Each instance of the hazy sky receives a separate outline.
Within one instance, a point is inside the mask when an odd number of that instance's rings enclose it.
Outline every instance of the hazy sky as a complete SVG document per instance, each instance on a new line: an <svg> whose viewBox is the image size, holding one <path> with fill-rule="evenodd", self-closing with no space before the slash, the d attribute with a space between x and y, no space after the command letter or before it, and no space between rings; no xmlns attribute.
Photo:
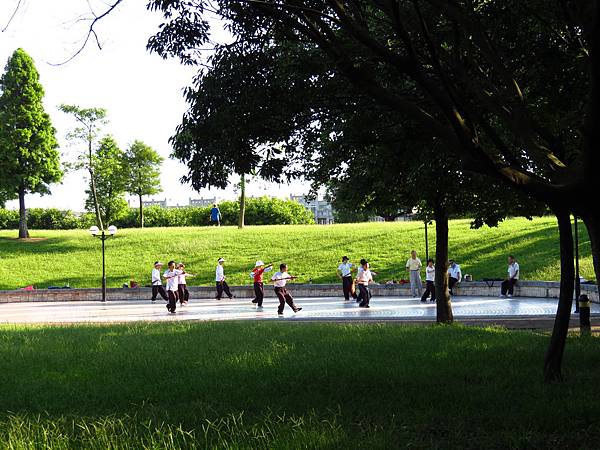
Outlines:
<svg viewBox="0 0 600 450"><path fill-rule="evenodd" d="M45 106L52 119L64 156L72 155L78 150L66 144L65 135L74 125L72 119L58 110L60 103L75 104L84 107L103 107L107 109L110 122L103 131L114 136L123 149L135 139L140 139L155 149L166 159L161 177L163 192L151 198L168 200L170 204L187 204L189 198L208 197L232 198L236 195L231 187L226 190L204 190L199 193L178 181L187 169L181 162L168 159L171 150L168 141L186 108L181 89L190 84L195 69L182 66L175 60L165 60L145 50L147 39L154 33L161 22L160 14L147 12L145 0L126 0L96 27L103 47L102 51L91 43L72 62L57 66L51 65L66 61L80 46L90 23L76 20L84 15L89 16L88 0L22 0L21 8L5 32L0 33L0 62L2 69L15 49L21 47L31 55L34 60L46 93ZM62 184L52 186L52 195L44 197L29 195L26 201L27 207L53 207L83 211L86 182L84 171L66 174ZM271 195L286 196L290 193L305 193L308 189L299 183L277 186L254 180L248 184L248 195ZM4 28L18 0L1 0L0 5L0 28ZM99 13L105 9L103 1L90 0L89 4ZM225 33L216 31L213 38L226 39ZM8 207L16 207L15 201L9 202Z"/></svg>

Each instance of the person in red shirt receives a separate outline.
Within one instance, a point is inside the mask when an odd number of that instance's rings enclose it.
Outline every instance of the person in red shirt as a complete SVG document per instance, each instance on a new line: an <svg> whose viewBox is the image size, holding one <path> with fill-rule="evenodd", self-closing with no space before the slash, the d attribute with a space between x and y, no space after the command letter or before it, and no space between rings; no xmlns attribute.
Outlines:
<svg viewBox="0 0 600 450"><path fill-rule="evenodd" d="M254 283L254 287L255 297L251 302L257 304L257 308L262 308L263 298L264 300L264 294L263 273L268 272L272 270L272 264L265 265L264 262L260 260L256 262L254 270L251 273Z"/></svg>

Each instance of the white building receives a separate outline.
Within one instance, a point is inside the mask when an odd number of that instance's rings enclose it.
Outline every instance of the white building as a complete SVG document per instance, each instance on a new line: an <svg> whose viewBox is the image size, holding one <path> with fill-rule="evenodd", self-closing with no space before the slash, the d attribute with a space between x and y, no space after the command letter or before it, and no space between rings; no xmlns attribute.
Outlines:
<svg viewBox="0 0 600 450"><path fill-rule="evenodd" d="M163 200L151 200L143 201L142 203L144 207L157 206L161 207L162 208L166 208L167 206L167 200L165 199Z"/></svg>
<svg viewBox="0 0 600 450"><path fill-rule="evenodd" d="M333 224L334 220L333 209L331 204L325 200L321 200L317 199L311 200L307 199L302 195L298 196L290 195L290 199L297 202L301 204L308 209L313 213L314 219L317 224Z"/></svg>
<svg viewBox="0 0 600 450"><path fill-rule="evenodd" d="M189 206L200 207L212 206L214 204L218 203L216 197L212 198L203 198L195 199L189 198Z"/></svg>

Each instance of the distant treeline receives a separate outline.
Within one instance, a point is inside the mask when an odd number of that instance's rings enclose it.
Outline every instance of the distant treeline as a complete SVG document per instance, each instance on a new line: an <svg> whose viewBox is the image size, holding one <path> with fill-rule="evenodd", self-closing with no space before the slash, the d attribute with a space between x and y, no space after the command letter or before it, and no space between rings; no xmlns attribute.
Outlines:
<svg viewBox="0 0 600 450"><path fill-rule="evenodd" d="M294 201L274 198L263 197L246 199L245 224L250 225L293 224L314 224L313 214L300 204ZM198 207L162 208L157 206L144 207L144 227L153 227L203 226L210 224L210 211L212 206ZM51 230L70 229L86 229L95 224L95 216L91 212L78 215L69 210L62 210L50 208L29 208L28 213L28 227L32 229L47 229ZM224 201L218 204L222 216L221 225L237 225L239 216L239 203L235 201ZM138 226L139 220L139 210L135 208L127 208L109 225L114 225L120 228L134 228ZM19 210L0 209L0 229L17 229L19 224Z"/></svg>

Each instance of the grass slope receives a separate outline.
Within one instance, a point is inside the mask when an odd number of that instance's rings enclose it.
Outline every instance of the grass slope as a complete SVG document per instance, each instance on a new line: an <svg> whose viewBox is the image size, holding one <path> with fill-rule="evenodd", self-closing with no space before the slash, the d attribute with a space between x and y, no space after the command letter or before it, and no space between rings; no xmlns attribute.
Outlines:
<svg viewBox="0 0 600 450"><path fill-rule="evenodd" d="M0 444L1 448L166 448L229 448L266 449L279 448L381 449L396 448L597 448L600 437L600 411L596 382L600 377L600 339L569 337L565 362L566 383L548 386L542 382L541 364L548 337L536 333L459 327L411 327L390 325L283 324L251 323L175 323L171 324L139 324L128 326L0 327Z"/></svg>
<svg viewBox="0 0 600 450"><path fill-rule="evenodd" d="M200 274L198 278L190 280L190 284L212 284L217 257L227 258L226 274L230 284L250 284L249 272L257 259L275 263L288 262L291 273L299 275L301 282L323 283L336 281L335 270L342 255L348 254L355 262L364 256L370 260L380 282L405 277L404 266L411 249L415 248L424 260L425 251L423 225L418 222L398 222L392 223L341 224L329 226L257 226L239 230L234 227L222 227L126 229L107 241L107 276L109 287L119 287L132 278L149 285L152 264L157 258L165 262L170 259L186 261L189 272ZM556 221L550 217L531 220L511 218L496 228L470 229L468 220L453 220L450 225L450 255L460 263L464 273L473 274L474 279L505 276L506 255L513 252L520 261L523 279L555 280L559 278L559 254ZM0 289L11 289L33 284L38 288L69 283L73 287L100 286L101 243L82 230L67 231L32 231L33 239L24 243L14 239L16 231L0 231ZM582 276L594 279L588 234L582 229L580 235L582 256ZM435 253L435 226L430 227L430 252Z"/></svg>

